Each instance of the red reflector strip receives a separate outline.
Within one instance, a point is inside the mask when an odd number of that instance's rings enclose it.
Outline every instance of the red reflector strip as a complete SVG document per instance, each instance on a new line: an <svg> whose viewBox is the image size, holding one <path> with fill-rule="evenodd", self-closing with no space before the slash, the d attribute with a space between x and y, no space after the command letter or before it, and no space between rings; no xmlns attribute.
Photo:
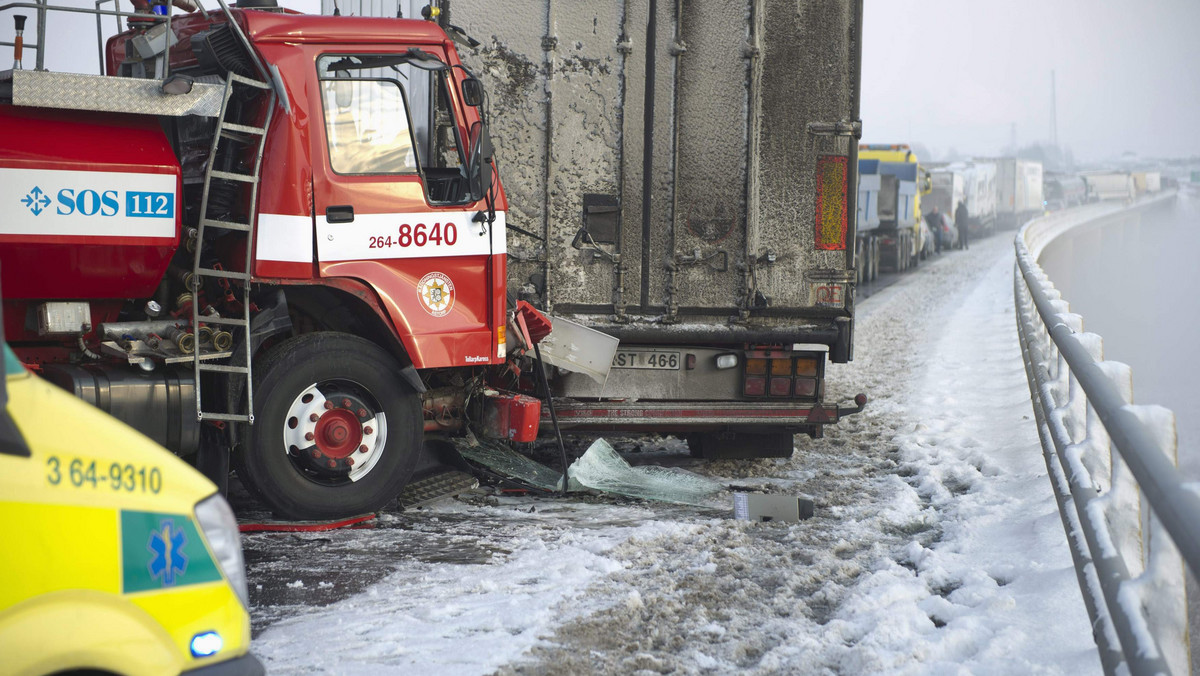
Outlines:
<svg viewBox="0 0 1200 676"><path fill-rule="evenodd" d="M817 159L817 185L815 245L818 250L845 250L848 224L847 202L848 170L847 158L843 156L823 155Z"/></svg>
<svg viewBox="0 0 1200 676"><path fill-rule="evenodd" d="M815 395L817 386L817 380L814 378L796 378L795 383L795 390L794 392L796 396L810 397Z"/></svg>
<svg viewBox="0 0 1200 676"><path fill-rule="evenodd" d="M763 396L766 392L767 379L763 376L751 376L749 375L745 377L743 392L746 396Z"/></svg>

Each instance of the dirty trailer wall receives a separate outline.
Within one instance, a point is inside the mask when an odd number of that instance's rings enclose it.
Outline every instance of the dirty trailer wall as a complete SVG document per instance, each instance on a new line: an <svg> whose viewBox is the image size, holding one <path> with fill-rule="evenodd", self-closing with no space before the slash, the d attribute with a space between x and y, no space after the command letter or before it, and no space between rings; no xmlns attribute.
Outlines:
<svg viewBox="0 0 1200 676"><path fill-rule="evenodd" d="M542 238L544 242L509 229L510 287L554 312L574 314L593 325L666 316L682 323L726 323L736 308L755 325L801 328L796 315L849 316L853 297L817 299L817 285L853 279L846 250L817 250L815 243L817 157L830 154L852 159L853 138L809 133L806 125L854 119L856 3L840 1L753 0L737 4L721 0L633 0L587 3L552 0L453 0L443 3L444 18L483 44L462 54L489 91L490 127L497 150L498 168L510 202L509 223ZM653 136L649 218L644 222L643 147ZM395 16L395 10L367 0L357 12ZM647 74L647 53L652 50L655 68ZM647 112L647 81L653 85ZM420 15L415 5L404 16ZM853 242L853 222L845 235ZM653 46L646 38L653 25Z"/></svg>

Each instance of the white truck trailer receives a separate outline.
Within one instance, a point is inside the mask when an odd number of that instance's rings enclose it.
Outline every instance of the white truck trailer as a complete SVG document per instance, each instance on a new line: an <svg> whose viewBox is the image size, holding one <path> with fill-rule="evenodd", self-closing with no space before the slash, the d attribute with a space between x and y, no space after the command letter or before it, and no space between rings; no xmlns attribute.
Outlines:
<svg viewBox="0 0 1200 676"><path fill-rule="evenodd" d="M1127 172L1099 171L1086 173L1082 176L1087 184L1087 194L1089 202L1108 200L1132 201L1136 195L1136 189L1133 177Z"/></svg>
<svg viewBox="0 0 1200 676"><path fill-rule="evenodd" d="M996 164L997 190L997 223L999 227L1010 228L1018 227L1030 218L1044 211L1043 176L1043 167L1040 161L1011 158L998 158L992 161Z"/></svg>

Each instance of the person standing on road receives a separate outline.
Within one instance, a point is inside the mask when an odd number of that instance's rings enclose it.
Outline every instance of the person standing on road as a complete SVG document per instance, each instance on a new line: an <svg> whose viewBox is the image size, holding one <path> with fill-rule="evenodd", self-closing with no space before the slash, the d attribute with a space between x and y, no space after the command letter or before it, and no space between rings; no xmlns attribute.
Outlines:
<svg viewBox="0 0 1200 676"><path fill-rule="evenodd" d="M942 247L942 224L938 206L934 206L932 211L925 215L926 222L933 233L935 248L935 253L940 254Z"/></svg>
<svg viewBox="0 0 1200 676"><path fill-rule="evenodd" d="M968 243L968 232L969 228L968 223L969 215L965 200L961 200L955 212L955 225L958 231L958 247L965 250L969 248Z"/></svg>

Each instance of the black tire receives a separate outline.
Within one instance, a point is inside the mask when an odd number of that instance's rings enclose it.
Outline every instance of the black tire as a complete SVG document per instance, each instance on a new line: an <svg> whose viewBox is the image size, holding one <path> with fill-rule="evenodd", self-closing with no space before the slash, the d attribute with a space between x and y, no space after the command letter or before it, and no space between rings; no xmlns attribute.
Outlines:
<svg viewBox="0 0 1200 676"><path fill-rule="evenodd" d="M324 332L302 335L279 344L255 366L255 422L250 429L248 445L235 455L235 467L244 484L280 517L302 520L336 519L376 511L395 498L411 476L420 457L423 429L419 395L399 377L400 366L394 357L370 341L344 333Z"/></svg>

